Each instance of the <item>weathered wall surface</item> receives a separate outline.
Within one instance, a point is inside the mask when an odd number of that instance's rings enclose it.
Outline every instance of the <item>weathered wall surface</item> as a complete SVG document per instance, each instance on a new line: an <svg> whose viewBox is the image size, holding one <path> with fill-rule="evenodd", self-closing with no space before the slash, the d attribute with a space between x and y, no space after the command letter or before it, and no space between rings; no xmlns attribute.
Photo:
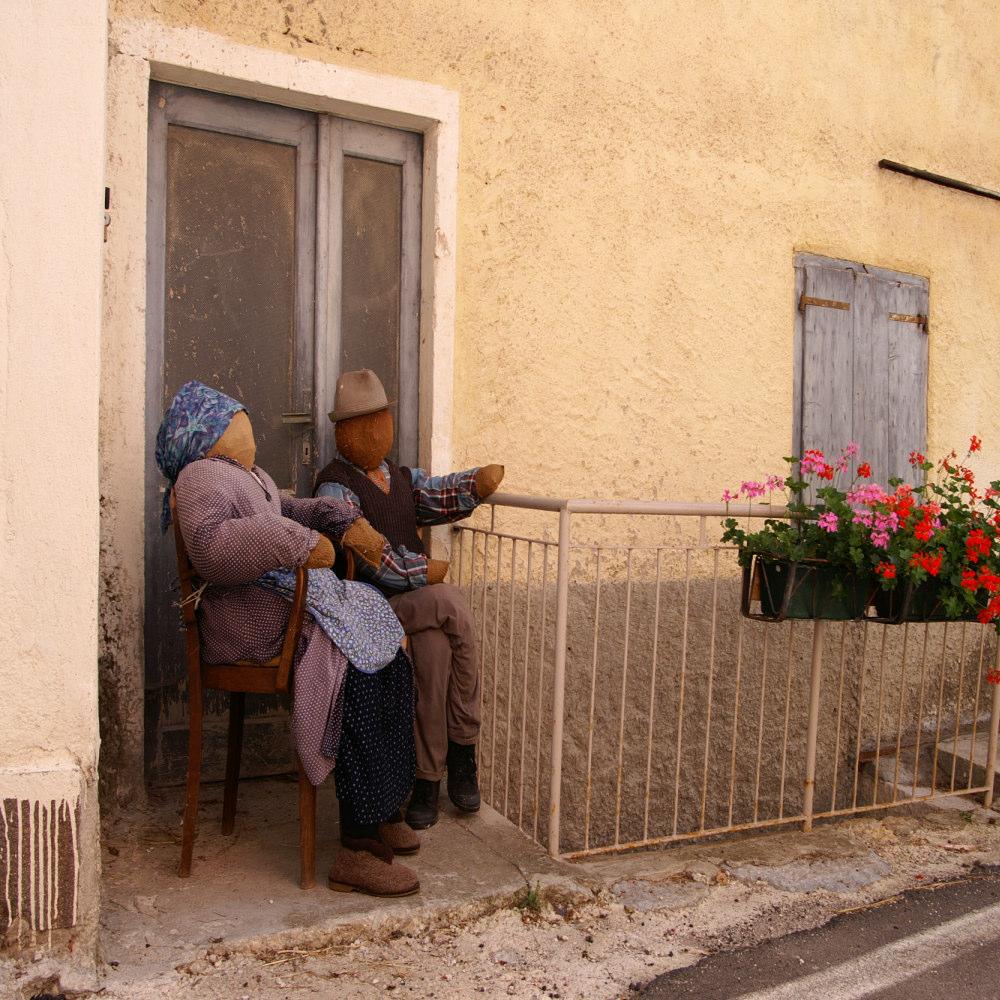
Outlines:
<svg viewBox="0 0 1000 1000"><path fill-rule="evenodd" d="M112 0L112 14L194 25L247 44L443 85L461 94L462 128L454 432L456 463L502 459L510 491L710 499L741 477L777 466L791 439L794 250L806 250L923 275L931 280L930 450L949 448L975 431L987 439L980 465L994 471L1000 463L1000 428L990 386L1000 355L996 330L1000 261L992 252L1000 205L880 171L875 163L886 156L999 189L997 101L1000 73L995 54L1000 29L990 2L899 5L892 1L710 3L523 1L498 5L447 0L262 4L247 0Z"/></svg>
<svg viewBox="0 0 1000 1000"><path fill-rule="evenodd" d="M440 85L461 96L461 128L453 426L433 432L452 435L455 467L493 459L507 464L506 489L514 492L710 500L748 475L778 470L793 433L794 251L804 250L926 276L930 283L929 450L933 455L978 433L986 440L978 465L995 476L1000 465L1000 421L992 401L992 376L1000 357L996 328L1000 262L994 253L998 204L880 171L876 161L889 157L1000 189L996 108L1000 71L994 56L1000 28L987 2L902 5L889 1L693 3L521 1L515 3L291 0L281 5L229 0L110 0L112 24L202 29L218 39L335 65ZM102 425L105 727L118 740L108 778L122 777L118 798L134 794L141 761L142 343L142 239L145 191L131 152L144 143L145 105L118 100L109 125L109 175L121 193L109 255L112 270L105 335L107 380ZM111 94L142 91L149 64L114 49L110 70Z"/></svg>
<svg viewBox="0 0 1000 1000"><path fill-rule="evenodd" d="M106 42L106 10L103 0L67 5L55 0L6 7L5 28L0 39L0 127L4 149L0 185L0 509L3 555L0 559L0 688L3 692L4 720L0 751L0 807L4 836L0 846L0 875L5 903L0 912L0 959L48 948L74 957L74 963L94 962L97 919L99 857L96 776L98 753L97 708L98 477L97 461Z"/></svg>

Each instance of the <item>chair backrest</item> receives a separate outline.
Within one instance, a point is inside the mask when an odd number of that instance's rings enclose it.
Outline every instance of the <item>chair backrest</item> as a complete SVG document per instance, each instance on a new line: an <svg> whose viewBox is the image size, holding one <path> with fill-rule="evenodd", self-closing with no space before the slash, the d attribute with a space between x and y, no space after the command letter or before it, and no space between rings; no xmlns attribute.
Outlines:
<svg viewBox="0 0 1000 1000"><path fill-rule="evenodd" d="M187 552L177 515L175 497L172 491L169 500L176 549L180 587L182 616L185 626L189 684L190 690L195 690L201 679L200 639L195 596L199 582ZM305 612L308 589L308 571L303 566L296 569L296 584L292 604L280 655L276 662L259 665L277 669L275 688L280 693L286 693L289 687L291 671ZM349 571L353 574L353 557L347 552Z"/></svg>

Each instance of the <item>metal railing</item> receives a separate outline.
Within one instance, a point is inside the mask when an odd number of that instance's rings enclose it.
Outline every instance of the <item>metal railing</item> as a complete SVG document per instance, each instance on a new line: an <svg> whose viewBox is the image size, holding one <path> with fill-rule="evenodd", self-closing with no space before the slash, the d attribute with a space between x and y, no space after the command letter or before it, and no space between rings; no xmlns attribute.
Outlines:
<svg viewBox="0 0 1000 1000"><path fill-rule="evenodd" d="M575 858L791 823L810 830L815 819L878 810L952 794L980 794L991 805L1000 717L1000 688L985 684L985 671L999 657L995 632L972 622L885 626L871 623L749 621L739 615L739 576L735 551L717 541L723 516L788 517L784 507L550 498L498 494L470 520L455 527L451 578L466 591L476 616L483 713L479 767L484 798L557 857ZM501 529L497 512L515 523ZM628 540L607 540L609 531Z"/></svg>

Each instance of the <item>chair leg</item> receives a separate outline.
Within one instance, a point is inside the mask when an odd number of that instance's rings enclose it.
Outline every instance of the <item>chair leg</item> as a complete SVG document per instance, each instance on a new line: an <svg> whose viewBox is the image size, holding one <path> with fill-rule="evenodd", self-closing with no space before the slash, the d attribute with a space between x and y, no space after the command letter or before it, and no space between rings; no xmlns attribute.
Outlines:
<svg viewBox="0 0 1000 1000"><path fill-rule="evenodd" d="M180 877L188 877L191 871L193 851L197 823L200 776L202 757L203 727L203 706L201 684L196 679L194 683L189 683L189 753L185 803L183 819L181 859L179 873Z"/></svg>
<svg viewBox="0 0 1000 1000"><path fill-rule="evenodd" d="M316 790L306 775L301 763L297 758L299 777L300 872L300 885L302 889L311 889L315 884L315 846L316 824Z"/></svg>
<svg viewBox="0 0 1000 1000"><path fill-rule="evenodd" d="M242 748L245 708L245 693L232 691L230 695L228 730L228 740L222 820L222 835L231 835L234 829Z"/></svg>

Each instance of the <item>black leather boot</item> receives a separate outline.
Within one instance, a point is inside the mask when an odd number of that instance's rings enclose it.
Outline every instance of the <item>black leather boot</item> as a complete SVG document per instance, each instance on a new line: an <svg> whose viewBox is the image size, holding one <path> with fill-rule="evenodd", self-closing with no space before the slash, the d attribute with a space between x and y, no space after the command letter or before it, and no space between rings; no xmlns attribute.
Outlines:
<svg viewBox="0 0 1000 1000"><path fill-rule="evenodd" d="M458 809L465 812L476 812L480 809L481 799L478 784L476 754L476 745L462 745L449 741L447 756L447 787L449 798Z"/></svg>
<svg viewBox="0 0 1000 1000"><path fill-rule="evenodd" d="M438 802L440 787L440 782L416 778L405 815L406 822L412 829L421 830L433 826L438 820Z"/></svg>

